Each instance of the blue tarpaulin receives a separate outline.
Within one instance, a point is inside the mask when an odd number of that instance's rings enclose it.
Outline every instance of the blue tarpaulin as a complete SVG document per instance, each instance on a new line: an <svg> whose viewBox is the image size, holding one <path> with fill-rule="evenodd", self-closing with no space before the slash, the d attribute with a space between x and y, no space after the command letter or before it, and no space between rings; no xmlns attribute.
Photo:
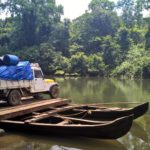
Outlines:
<svg viewBox="0 0 150 150"><path fill-rule="evenodd" d="M31 67L29 62L27 61L21 61L23 62L19 62L16 66L0 66L0 79L5 80L14 80L12 81L17 80L31 80L33 79L33 75Z"/></svg>

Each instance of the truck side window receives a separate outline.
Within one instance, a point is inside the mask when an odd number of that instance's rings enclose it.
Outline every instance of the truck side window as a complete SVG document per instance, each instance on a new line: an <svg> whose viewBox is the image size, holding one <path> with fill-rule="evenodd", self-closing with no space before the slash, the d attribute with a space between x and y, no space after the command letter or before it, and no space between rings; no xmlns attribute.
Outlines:
<svg viewBox="0 0 150 150"><path fill-rule="evenodd" d="M35 78L43 78L43 74L42 74L41 70L34 70Z"/></svg>

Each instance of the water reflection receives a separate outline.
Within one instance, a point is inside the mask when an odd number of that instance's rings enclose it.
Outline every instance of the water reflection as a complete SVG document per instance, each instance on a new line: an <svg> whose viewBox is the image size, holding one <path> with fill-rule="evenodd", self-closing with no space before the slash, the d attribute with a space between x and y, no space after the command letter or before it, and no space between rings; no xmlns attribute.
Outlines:
<svg viewBox="0 0 150 150"><path fill-rule="evenodd" d="M72 148L66 147L55 145L51 147L50 150L82 150L80 149Z"/></svg>
<svg viewBox="0 0 150 150"><path fill-rule="evenodd" d="M135 150L149 150L150 148L150 125L149 127L150 121L150 117L149 115L145 115L145 116L140 118L136 121L134 121L132 128L129 133L125 136L119 139L120 142L124 145L126 145L126 148L130 150L134 149Z"/></svg>
<svg viewBox="0 0 150 150"><path fill-rule="evenodd" d="M150 80L118 80L114 79L98 78L84 78L68 79L64 79L60 78L62 79L57 79L60 85L61 89L61 97L68 98L70 98L73 102L78 103L85 103L100 102L104 102L123 101L129 101L127 102L135 101L140 102L144 101L148 101L150 96L150 88L149 83L150 85Z"/></svg>
<svg viewBox="0 0 150 150"><path fill-rule="evenodd" d="M20 133L14 134L16 133L13 133L1 138L0 139L0 149L3 150L100 150L98 149L105 150L109 149L112 150L118 150L123 149L121 150L126 150L125 146L118 141L116 140L101 140L85 138L77 137L79 138L69 137L71 138L61 137L56 137L46 136L48 137L38 136L24 135Z"/></svg>
<svg viewBox="0 0 150 150"><path fill-rule="evenodd" d="M138 138L142 140L146 143L148 143L149 139L148 141L148 134L147 133L141 125L136 121L135 121L132 126L131 133L133 136Z"/></svg>

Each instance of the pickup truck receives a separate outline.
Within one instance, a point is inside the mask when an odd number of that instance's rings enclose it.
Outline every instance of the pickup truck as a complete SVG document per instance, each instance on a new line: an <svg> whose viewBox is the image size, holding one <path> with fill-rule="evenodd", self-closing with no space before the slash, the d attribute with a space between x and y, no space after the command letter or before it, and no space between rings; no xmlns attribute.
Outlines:
<svg viewBox="0 0 150 150"><path fill-rule="evenodd" d="M43 73L38 63L33 63L35 64L31 64L30 63L31 67L33 78L32 80L20 80L16 81L10 80L6 80L0 79L0 99L6 100L9 105L14 106L20 104L21 100L22 97L31 96L35 96L35 97L40 93L45 93L50 95L52 99L53 98L57 98L59 94L59 90L58 83L51 79L44 79Z"/></svg>

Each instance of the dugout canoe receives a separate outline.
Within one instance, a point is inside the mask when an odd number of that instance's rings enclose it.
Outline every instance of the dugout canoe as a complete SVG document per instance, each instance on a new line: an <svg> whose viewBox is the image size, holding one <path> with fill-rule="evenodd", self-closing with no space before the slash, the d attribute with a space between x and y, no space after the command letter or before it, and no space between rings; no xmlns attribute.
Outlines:
<svg viewBox="0 0 150 150"><path fill-rule="evenodd" d="M133 113L134 119L136 119L142 116L148 111L149 107L149 103L147 102L145 103L136 105L135 107L129 108L114 107L106 106L105 103L103 105L99 104L98 105L94 104L85 105L81 105L72 109L61 112L59 113L62 115L66 116L82 118L86 118L94 120L112 120L120 117L132 115Z"/></svg>
<svg viewBox="0 0 150 150"><path fill-rule="evenodd" d="M32 132L38 134L42 133L43 134L53 135L64 136L78 136L91 138L108 139L116 139L121 137L125 135L130 129L132 125L133 119L133 115L128 116L115 119L116 120L108 121L95 121L83 119L79 119L75 118L60 116L61 115L56 115L54 116L42 117L37 121L31 122L27 122L23 119L21 119L15 118L7 120L1 120L0 123L0 127L1 127L7 130L15 130L32 133ZM23 120L25 121L20 121Z"/></svg>

